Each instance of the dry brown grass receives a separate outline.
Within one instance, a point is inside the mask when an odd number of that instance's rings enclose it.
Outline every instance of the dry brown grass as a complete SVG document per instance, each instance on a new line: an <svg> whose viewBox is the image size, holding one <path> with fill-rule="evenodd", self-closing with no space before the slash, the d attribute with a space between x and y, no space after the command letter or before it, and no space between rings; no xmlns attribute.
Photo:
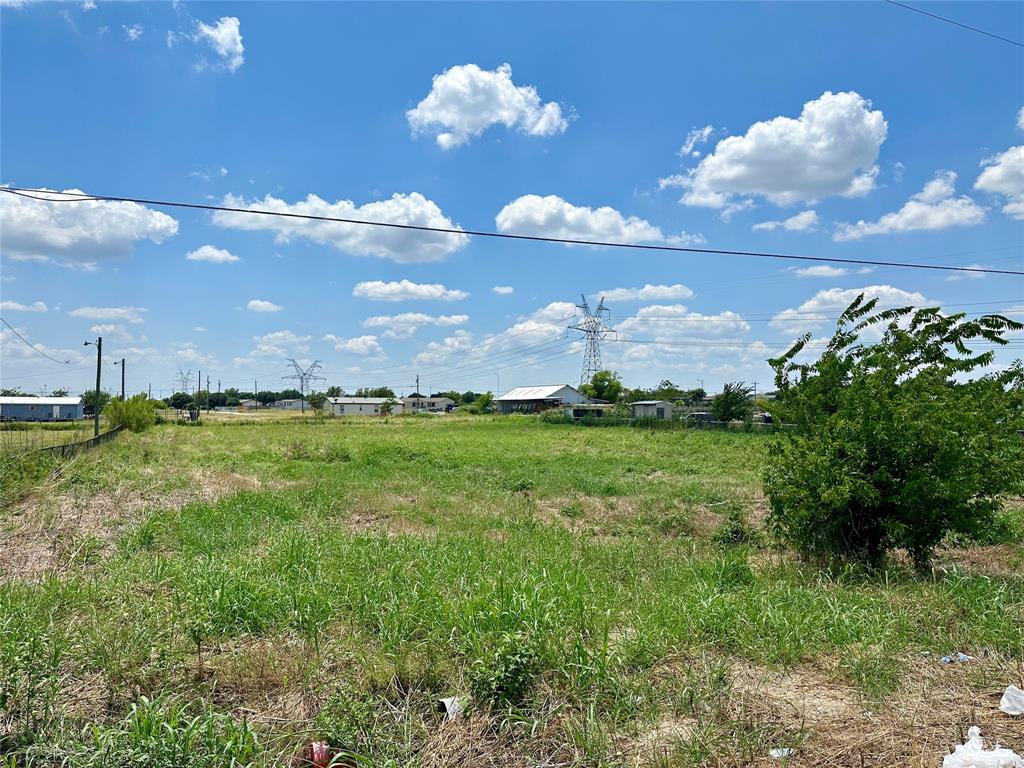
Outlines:
<svg viewBox="0 0 1024 768"><path fill-rule="evenodd" d="M178 509L192 502L212 502L222 497L244 490L259 490L264 484L254 476L197 469L191 472L188 487L167 491L162 487L164 478L154 476L152 484L143 490L127 483L91 493L80 489L63 490L60 482L16 503L4 517L0 537L0 583L8 581L39 581L47 576L66 571L109 550L119 528L129 521L137 519L148 509Z"/></svg>

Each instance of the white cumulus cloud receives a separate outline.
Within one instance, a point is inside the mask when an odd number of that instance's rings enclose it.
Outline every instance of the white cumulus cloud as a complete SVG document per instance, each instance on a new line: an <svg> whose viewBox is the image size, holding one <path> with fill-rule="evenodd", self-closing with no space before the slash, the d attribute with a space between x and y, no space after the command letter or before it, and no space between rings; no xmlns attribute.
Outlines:
<svg viewBox="0 0 1024 768"><path fill-rule="evenodd" d="M807 231L815 229L819 222L818 214L813 210L806 210L791 217L784 220L766 221L755 224L751 227L755 231L771 231L781 228L790 231Z"/></svg>
<svg viewBox="0 0 1024 768"><path fill-rule="evenodd" d="M215 24L209 25L201 21L197 22L194 39L209 46L219 58L219 65L233 73L244 64L244 47L240 30L239 18L226 16L219 19ZM205 69L207 65L204 58L198 65L198 69Z"/></svg>
<svg viewBox="0 0 1024 768"><path fill-rule="evenodd" d="M399 262L426 262L439 261L468 244L470 238L461 232L445 233L426 232L390 227L332 221L320 221L236 212L216 211L213 216L214 223L222 227L243 230L265 230L275 232L277 243L287 243L297 238L332 246L343 252L364 256L375 256ZM223 203L227 207L363 221L462 230L459 226L446 217L436 203L415 192L410 194L395 194L390 199L372 202L359 206L348 199L331 203L311 193L305 200L291 204L270 195L251 202L233 195L225 196Z"/></svg>
<svg viewBox="0 0 1024 768"><path fill-rule="evenodd" d="M131 25L122 25L122 29L125 35L125 38L129 41L136 41L143 35L144 29L141 24L136 23Z"/></svg>
<svg viewBox="0 0 1024 768"><path fill-rule="evenodd" d="M737 338L748 332L751 326L738 314L728 310L712 315L692 312L683 304L665 305L654 304L640 308L635 316L624 320L616 326L621 339L653 339L657 341L714 340Z"/></svg>
<svg viewBox="0 0 1024 768"><path fill-rule="evenodd" d="M247 355L233 359L232 364L236 366L243 366L270 358L284 358L304 354L309 351L310 335L299 335L289 330L283 330L252 337L257 344Z"/></svg>
<svg viewBox="0 0 1024 768"><path fill-rule="evenodd" d="M874 188L879 150L887 135L887 124L881 111L871 109L871 102L855 92L834 93L827 91L818 98L807 102L798 118L780 116L752 124L744 135L726 137L685 176L669 177L662 186L683 186L687 190L680 201L688 205L725 209L735 204L735 198L761 197L779 205L810 202L837 195L852 197L866 194Z"/></svg>
<svg viewBox="0 0 1024 768"><path fill-rule="evenodd" d="M692 297L694 293L690 288L682 284L665 285L661 284L646 284L640 288L618 288L602 291L597 294L609 301L643 301L684 299Z"/></svg>
<svg viewBox="0 0 1024 768"><path fill-rule="evenodd" d="M90 327L90 332L114 341L127 343L134 342L134 338L124 325L113 323L103 323L94 325Z"/></svg>
<svg viewBox="0 0 1024 768"><path fill-rule="evenodd" d="M69 316L92 320L125 322L133 324L140 324L144 322L142 314L146 312L145 308L127 306L107 307L85 306L68 311Z"/></svg>
<svg viewBox="0 0 1024 768"><path fill-rule="evenodd" d="M844 276L849 274L849 270L845 268L837 267L825 264L799 268L793 268L791 271L799 277L804 278L831 278Z"/></svg>
<svg viewBox="0 0 1024 768"><path fill-rule="evenodd" d="M73 262L88 263L101 258L131 256L134 242L146 239L159 244L178 232L178 222L170 216L135 203L101 201L47 202L3 192L0 196L0 222L2 226L4 254L14 259L50 260L55 256ZM40 189L32 192L44 196L53 190ZM67 193L84 194L78 189L69 189Z"/></svg>
<svg viewBox="0 0 1024 768"><path fill-rule="evenodd" d="M336 351L352 353L364 356L382 358L386 356L375 335L367 335L350 338L340 338L332 334L327 334L322 339L333 344Z"/></svg>
<svg viewBox="0 0 1024 768"><path fill-rule="evenodd" d="M934 178L925 184L921 192L914 195L900 210L883 215L878 221L872 222L861 220L854 224L840 223L833 234L833 240L838 241L858 240L870 236L912 231L931 230L941 230L958 226L972 226L982 223L985 217L985 210L968 196L954 197L957 174L951 171L939 171Z"/></svg>
<svg viewBox="0 0 1024 768"><path fill-rule="evenodd" d="M247 309L255 312L264 313L278 312L284 310L283 306L274 303L270 301L259 299L252 299L246 304Z"/></svg>
<svg viewBox="0 0 1024 768"><path fill-rule="evenodd" d="M1005 196L1006 202L1002 209L1003 213L1017 220L1024 220L1024 145L1012 147L1003 152L985 160L982 164L984 168L974 184L975 189L993 194Z"/></svg>
<svg viewBox="0 0 1024 768"><path fill-rule="evenodd" d="M36 301L31 304L24 304L16 301L8 300L4 300L0 302L0 310L5 311L43 312L48 312L48 307L43 301Z"/></svg>
<svg viewBox="0 0 1024 768"><path fill-rule="evenodd" d="M701 153L695 149L697 146L702 145L707 142L715 131L714 126L709 124L701 128L694 128L688 133L680 150L679 154L684 157L699 157Z"/></svg>
<svg viewBox="0 0 1024 768"><path fill-rule="evenodd" d="M431 315L424 313L409 312L393 315L383 315L370 317L361 322L364 327L386 328L384 336L390 338L408 338L415 334L421 326L429 326L447 327L465 324L469 320L469 316L464 314L454 315Z"/></svg>
<svg viewBox="0 0 1024 768"><path fill-rule="evenodd" d="M864 293L866 301L878 297L879 301L877 310L908 306L935 306L936 302L931 302L919 292L906 291L886 284L847 289L833 288L820 291L797 307L785 309L774 316L770 324L779 329L789 332L798 333L827 324L832 324L859 294Z"/></svg>
<svg viewBox="0 0 1024 768"><path fill-rule="evenodd" d="M514 288L511 286L494 286L490 289L495 293L501 295L509 295L514 292Z"/></svg>
<svg viewBox="0 0 1024 768"><path fill-rule="evenodd" d="M518 86L513 83L510 65L504 64L493 70L485 70L473 63L454 67L434 76L431 92L412 109L407 111L407 119L414 135L435 134L438 146L445 150L457 147L480 135L491 126L499 124L532 136L547 136L564 132L569 124L560 107L556 102L543 103L534 86Z"/></svg>
<svg viewBox="0 0 1024 768"><path fill-rule="evenodd" d="M365 281L357 283L353 288L352 295L356 297L379 301L433 300L446 301L462 300L468 297L469 293L456 289L450 289L442 284L421 284L405 279L398 281Z"/></svg>
<svg viewBox="0 0 1024 768"><path fill-rule="evenodd" d="M440 342L429 342L425 349L413 359L418 363L434 363L443 361L454 354L467 352L473 348L473 337L469 332L462 330L457 330L453 335L445 338Z"/></svg>
<svg viewBox="0 0 1024 768"><path fill-rule="evenodd" d="M225 249L218 248L212 245L207 244L187 253L185 259L197 261L203 261L215 263L231 263L239 261L240 257L236 256Z"/></svg>
<svg viewBox="0 0 1024 768"><path fill-rule="evenodd" d="M555 195L540 196L535 194L529 194L520 197L506 205L496 216L497 229L503 233L581 240L596 240L612 242L662 242L681 245L706 242L701 234L690 235L684 232L678 235L665 236L660 228L637 216L625 216L616 209L606 206L595 208L574 205Z"/></svg>

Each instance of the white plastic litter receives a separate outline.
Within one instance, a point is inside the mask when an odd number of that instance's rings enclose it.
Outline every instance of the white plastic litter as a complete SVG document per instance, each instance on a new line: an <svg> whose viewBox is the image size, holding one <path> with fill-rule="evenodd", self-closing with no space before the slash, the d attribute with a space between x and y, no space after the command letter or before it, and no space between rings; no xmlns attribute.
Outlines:
<svg viewBox="0 0 1024 768"><path fill-rule="evenodd" d="M968 655L961 652L958 653L941 657L940 661L944 664L959 663L966 663L973 660L973 656Z"/></svg>
<svg viewBox="0 0 1024 768"><path fill-rule="evenodd" d="M446 719L453 720L465 712L465 697L454 696L440 699L441 704L445 707Z"/></svg>
<svg viewBox="0 0 1024 768"><path fill-rule="evenodd" d="M999 708L1004 713L1015 716L1024 715L1024 690L1021 689L1014 685L1009 685L1006 689L1000 701Z"/></svg>
<svg viewBox="0 0 1024 768"><path fill-rule="evenodd" d="M965 744L958 746L953 754L945 756L943 762L943 768L1024 768L1024 759L1009 749L1002 749L998 745L992 750L985 749L979 727L971 726L968 731L968 738Z"/></svg>
<svg viewBox="0 0 1024 768"><path fill-rule="evenodd" d="M786 758L790 757L793 753L793 749L787 747L785 748L774 748L769 751L770 757L778 759Z"/></svg>

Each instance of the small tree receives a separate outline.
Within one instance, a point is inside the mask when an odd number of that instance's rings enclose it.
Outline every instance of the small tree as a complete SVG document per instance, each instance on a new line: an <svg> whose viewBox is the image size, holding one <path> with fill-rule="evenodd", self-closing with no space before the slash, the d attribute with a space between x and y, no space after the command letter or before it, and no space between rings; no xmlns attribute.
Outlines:
<svg viewBox="0 0 1024 768"><path fill-rule="evenodd" d="M394 407L398 402L392 397L387 400L379 406L379 411L380 415L385 416L390 416L393 411Z"/></svg>
<svg viewBox="0 0 1024 768"><path fill-rule="evenodd" d="M617 373L607 370L603 370L594 373L590 382L581 386L580 391L588 397L613 403L617 401L623 392L623 386Z"/></svg>
<svg viewBox="0 0 1024 768"><path fill-rule="evenodd" d="M1024 400L1024 368L1019 361L1006 370L970 379L966 376L994 362L993 350L974 354L969 345L976 340L1005 345L1004 333L1024 327L1000 315L989 315L968 321L963 314L944 316L935 308L914 311L912 307L874 312L878 299L865 302L862 294L841 315L834 335L816 363L795 362L811 338L808 333L779 358L771 360L778 392L771 409L776 420L795 424L796 431L779 439L770 451L763 483L771 507L769 522L777 533L804 553L821 559L859 560L878 566L889 549L905 548L918 568L925 568L934 549L948 532L977 535L990 524L1005 495L1024 491ZM858 343L859 334L885 322L885 330L877 344Z"/></svg>
<svg viewBox="0 0 1024 768"><path fill-rule="evenodd" d="M90 415L94 414L97 406L97 391L93 389L85 392L82 397L84 408L84 413ZM98 400L100 413L102 410L111 399L111 394L107 392L100 390Z"/></svg>
<svg viewBox="0 0 1024 768"><path fill-rule="evenodd" d="M746 385L742 382L724 384L723 391L714 397L711 402L710 408L716 419L723 422L746 419L752 413L752 404L751 399L752 387Z"/></svg>
<svg viewBox="0 0 1024 768"><path fill-rule="evenodd" d="M68 397L68 389L64 388L56 388L49 394L53 397Z"/></svg>
<svg viewBox="0 0 1024 768"><path fill-rule="evenodd" d="M395 392L389 387L383 386L381 387L363 387L356 390L355 397L378 398L395 398Z"/></svg>
<svg viewBox="0 0 1024 768"><path fill-rule="evenodd" d="M484 413L493 409L494 399L493 393L489 391L478 395L473 405L479 413Z"/></svg>
<svg viewBox="0 0 1024 768"><path fill-rule="evenodd" d="M340 397L344 396L344 392L341 386L334 385L327 388L326 393L325 393L327 397Z"/></svg>
<svg viewBox="0 0 1024 768"><path fill-rule="evenodd" d="M312 392L306 400L314 411L316 415L322 415L327 403L328 395L322 392Z"/></svg>
<svg viewBox="0 0 1024 768"><path fill-rule="evenodd" d="M111 426L121 426L134 432L141 432L156 424L156 413L147 396L143 393L132 397L127 400L113 399L104 407L102 414Z"/></svg>
<svg viewBox="0 0 1024 768"><path fill-rule="evenodd" d="M184 392L174 392L169 400L169 405L177 411L180 412L192 403L192 397L188 394Z"/></svg>

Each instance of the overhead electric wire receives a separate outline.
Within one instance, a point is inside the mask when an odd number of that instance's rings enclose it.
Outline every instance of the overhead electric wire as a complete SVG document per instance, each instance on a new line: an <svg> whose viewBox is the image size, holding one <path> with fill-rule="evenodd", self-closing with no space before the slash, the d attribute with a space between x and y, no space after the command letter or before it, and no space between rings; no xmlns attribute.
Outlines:
<svg viewBox="0 0 1024 768"><path fill-rule="evenodd" d="M1024 43L963 23L899 2L896 0L884 0L888 3L959 27L1020 47L1024 47Z"/></svg>
<svg viewBox="0 0 1024 768"><path fill-rule="evenodd" d="M56 363L64 365L70 365L72 364L70 360L66 360L62 361L55 358L40 349L30 342L24 337L5 319L0 316L0 321L19 339L25 344L39 354Z"/></svg>
<svg viewBox="0 0 1024 768"><path fill-rule="evenodd" d="M45 202L76 202L91 201L126 202L153 206L256 215L377 227L403 230L520 241L617 248L650 251L756 257L783 260L835 263L984 274L998 274L1024 276L1024 270L1000 270L978 267L955 266L836 257L812 256L766 252L592 240L507 233L501 232L364 220L258 209L140 198L79 193L48 192L44 194L66 195L64 198L40 197L37 190L17 187L0 187L0 191Z"/></svg>

